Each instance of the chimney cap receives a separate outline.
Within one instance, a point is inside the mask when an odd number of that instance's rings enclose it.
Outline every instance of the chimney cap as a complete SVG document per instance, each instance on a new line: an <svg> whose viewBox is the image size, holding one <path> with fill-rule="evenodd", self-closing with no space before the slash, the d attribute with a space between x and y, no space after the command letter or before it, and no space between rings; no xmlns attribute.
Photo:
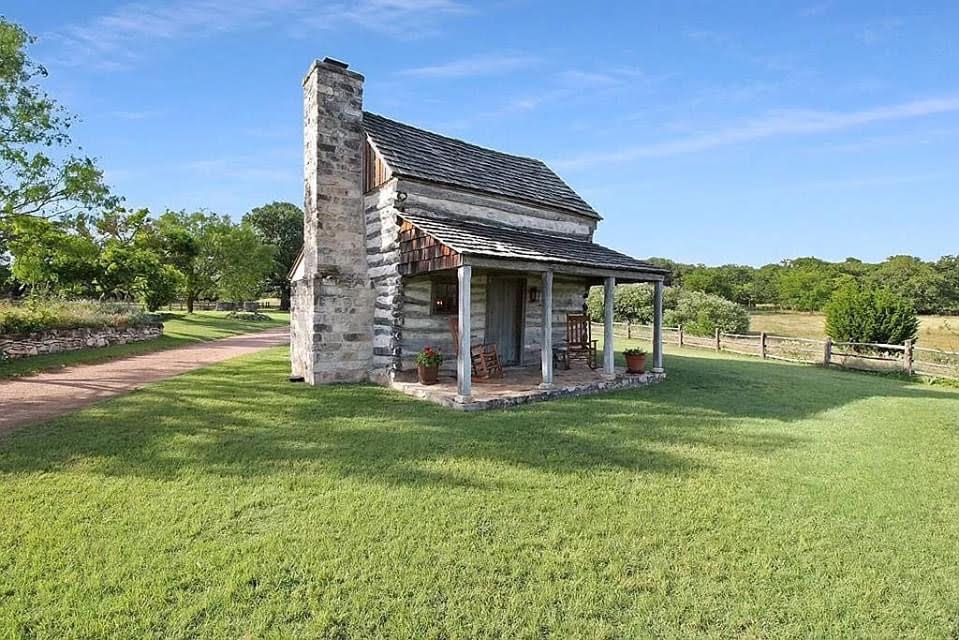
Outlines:
<svg viewBox="0 0 959 640"><path fill-rule="evenodd" d="M348 69L349 64L339 60L329 57L325 57L323 60L324 63L343 69Z"/></svg>

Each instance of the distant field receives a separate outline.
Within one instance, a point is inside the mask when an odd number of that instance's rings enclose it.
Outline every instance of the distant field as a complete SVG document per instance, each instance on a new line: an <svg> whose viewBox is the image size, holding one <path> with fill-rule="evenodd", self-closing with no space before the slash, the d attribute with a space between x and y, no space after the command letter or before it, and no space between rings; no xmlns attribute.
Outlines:
<svg viewBox="0 0 959 640"><path fill-rule="evenodd" d="M775 313L759 312L751 314L751 331L777 335L816 338L825 337L825 322L824 315L820 313L790 312ZM956 351L959 350L959 317L941 316L921 316L919 344L923 347Z"/></svg>

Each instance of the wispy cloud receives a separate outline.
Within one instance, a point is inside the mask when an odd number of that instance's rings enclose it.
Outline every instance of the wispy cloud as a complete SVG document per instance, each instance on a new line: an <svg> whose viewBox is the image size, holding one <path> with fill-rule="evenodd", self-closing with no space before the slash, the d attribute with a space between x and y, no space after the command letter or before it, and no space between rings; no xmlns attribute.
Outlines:
<svg viewBox="0 0 959 640"><path fill-rule="evenodd" d="M799 17L808 18L818 17L828 12L832 5L832 0L827 0L825 1L812 4L801 7L797 13Z"/></svg>
<svg viewBox="0 0 959 640"><path fill-rule="evenodd" d="M267 154L275 159L268 161L261 155L231 155L223 157L196 160L184 162L179 169L192 175L199 175L215 180L254 180L283 183L295 180L297 173L279 165L287 163L289 167L294 167L298 157L294 152L282 154Z"/></svg>
<svg viewBox="0 0 959 640"><path fill-rule="evenodd" d="M472 10L455 0L353 0L346 2L332 2L319 6L305 0L308 9L300 14L300 30L312 35L312 30L338 28L349 25L389 35L410 39L438 33L441 20L453 16L468 15Z"/></svg>
<svg viewBox="0 0 959 640"><path fill-rule="evenodd" d="M610 163L629 161L642 158L673 156L700 152L719 147L777 137L835 132L887 121L904 120L959 111L959 97L952 96L914 101L860 111L844 112L801 110L780 111L736 125L710 132L706 132L686 137L611 151L586 154L559 160L553 163L556 167L575 168Z"/></svg>
<svg viewBox="0 0 959 640"><path fill-rule="evenodd" d="M412 18L422 17L425 26L445 16L466 11L455 0L356 0L316 3L309 0L176 0L172 2L154 5L136 2L121 5L110 12L45 34L44 40L58 49L57 60L63 64L92 66L101 70L125 69L135 65L151 47L157 43L211 37L222 34L260 29L280 24L286 29L295 24L302 34L349 24L360 28L384 31L397 31L400 25L407 25Z"/></svg>
<svg viewBox="0 0 959 640"><path fill-rule="evenodd" d="M901 18L890 17L870 22L860 28L855 35L858 40L867 45L876 45L882 43L891 37L903 26L904 22Z"/></svg>
<svg viewBox="0 0 959 640"><path fill-rule="evenodd" d="M69 26L48 35L46 39L62 46L61 63L91 64L105 70L129 67L139 56L145 46L155 42L201 37L241 30L264 25L280 14L297 8L302 0L278 0L267 2L260 0L181 0L154 7L144 3L130 3L85 22Z"/></svg>
<svg viewBox="0 0 959 640"><path fill-rule="evenodd" d="M639 83L646 84L656 81L635 67L619 67L602 71L570 69L544 75L541 85L536 88L514 96L492 107L459 117L452 121L445 123L444 128L455 130L467 129L481 122L500 119L510 115L527 113L552 104L580 100L595 100L598 96L618 93Z"/></svg>
<svg viewBox="0 0 959 640"><path fill-rule="evenodd" d="M110 112L109 115L114 118L124 120L139 121L157 117L165 113L161 110L157 109L147 109L145 110L119 110Z"/></svg>
<svg viewBox="0 0 959 640"><path fill-rule="evenodd" d="M822 191L859 189L872 189L943 180L950 180L954 178L954 174L942 171L932 171L924 173L860 176L847 177L835 179L826 179L780 185L752 190L753 195L763 194L802 193Z"/></svg>
<svg viewBox="0 0 959 640"><path fill-rule="evenodd" d="M684 37L697 44L722 53L778 73L808 73L808 69L779 53L757 52L752 45L744 44L750 43L751 39L737 34L701 28L686 28L683 32Z"/></svg>
<svg viewBox="0 0 959 640"><path fill-rule="evenodd" d="M538 57L520 54L484 54L450 61L438 64L405 69L398 71L397 75L408 77L431 78L461 78L492 75L496 75L533 66L541 62Z"/></svg>

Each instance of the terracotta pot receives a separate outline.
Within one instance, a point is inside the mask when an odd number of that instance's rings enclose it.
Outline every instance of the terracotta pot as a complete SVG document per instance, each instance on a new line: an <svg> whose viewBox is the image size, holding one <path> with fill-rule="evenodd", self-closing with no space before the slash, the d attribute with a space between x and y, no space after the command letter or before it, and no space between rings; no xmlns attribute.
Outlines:
<svg viewBox="0 0 959 640"><path fill-rule="evenodd" d="M640 355L627 355L625 356L627 367L627 373L640 374L645 372L645 361L646 357L645 353Z"/></svg>
<svg viewBox="0 0 959 640"><path fill-rule="evenodd" d="M438 383L438 375L439 365L426 366L417 364L417 371L419 383L425 385L432 385Z"/></svg>

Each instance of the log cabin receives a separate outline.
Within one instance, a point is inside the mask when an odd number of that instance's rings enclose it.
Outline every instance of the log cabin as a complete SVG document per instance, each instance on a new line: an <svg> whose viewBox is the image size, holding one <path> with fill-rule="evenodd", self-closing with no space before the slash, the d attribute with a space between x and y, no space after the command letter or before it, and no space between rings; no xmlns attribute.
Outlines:
<svg viewBox="0 0 959 640"><path fill-rule="evenodd" d="M366 381L388 383L413 367L417 352L430 345L448 355L444 367L456 376L456 401L467 403L471 399L470 346L477 343L493 344L505 367L540 366L540 387L548 390L554 381L554 350L565 340L567 315L583 313L586 294L590 286L605 286L605 319L602 373L613 378L612 296L616 283L645 282L655 286L653 373L662 371L662 293L667 271L593 242L601 216L541 160L502 153L363 111L363 76L339 61L328 58L313 64L304 80L305 188L304 248L292 271L291 352L292 376L312 384Z"/></svg>

